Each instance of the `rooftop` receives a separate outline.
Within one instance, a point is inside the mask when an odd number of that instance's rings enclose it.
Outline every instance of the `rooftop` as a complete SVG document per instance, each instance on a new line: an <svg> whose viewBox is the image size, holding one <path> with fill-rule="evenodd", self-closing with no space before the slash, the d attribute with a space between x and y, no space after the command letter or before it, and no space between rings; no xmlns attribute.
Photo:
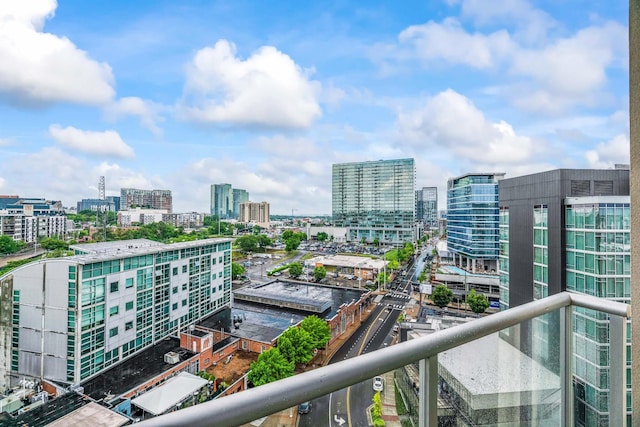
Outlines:
<svg viewBox="0 0 640 427"><path fill-rule="evenodd" d="M322 255L304 261L306 265L314 265L318 264L342 267L356 267L366 269L383 269L388 263L388 261L381 259L357 256L341 255Z"/></svg>
<svg viewBox="0 0 640 427"><path fill-rule="evenodd" d="M84 252L83 254L65 258L82 263L87 263L120 258L127 256L132 256L154 254L166 250L177 250L202 246L208 244L231 242L231 238L212 238L208 239L198 240L168 244L145 239L140 239L116 241L71 245L69 249Z"/></svg>
<svg viewBox="0 0 640 427"><path fill-rule="evenodd" d="M169 352L175 352L179 354L181 362L188 359L195 354L181 348L177 338L165 338L164 340L157 342L152 346L119 363L95 377L81 384L84 388L85 394L96 400L107 399L111 396L116 397L157 376L175 366L164 361L164 355Z"/></svg>

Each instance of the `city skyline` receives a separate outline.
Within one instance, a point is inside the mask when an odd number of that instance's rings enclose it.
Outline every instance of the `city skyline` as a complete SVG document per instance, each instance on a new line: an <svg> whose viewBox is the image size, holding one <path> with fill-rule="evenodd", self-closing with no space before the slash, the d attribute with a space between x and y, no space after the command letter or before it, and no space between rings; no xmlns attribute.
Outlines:
<svg viewBox="0 0 640 427"><path fill-rule="evenodd" d="M615 163L628 163L628 98L627 9L625 4L584 4L575 0L561 2L513 0L501 5L475 0L449 0L428 5L417 2L326 5L276 5L195 1L133 4L117 1L106 5L44 0L0 5L0 16L6 23L0 30L0 59L0 112L5 119L0 134L0 193L60 200L67 206L98 194L98 178L106 175L106 196L118 195L119 188L170 189L174 196L174 211L208 211L210 183L229 182L248 191L255 200L268 200L275 214L328 214L331 210L331 164L386 159L415 158L417 188L434 185L444 195L448 178L484 170L506 172L506 178L558 168L612 168Z"/></svg>

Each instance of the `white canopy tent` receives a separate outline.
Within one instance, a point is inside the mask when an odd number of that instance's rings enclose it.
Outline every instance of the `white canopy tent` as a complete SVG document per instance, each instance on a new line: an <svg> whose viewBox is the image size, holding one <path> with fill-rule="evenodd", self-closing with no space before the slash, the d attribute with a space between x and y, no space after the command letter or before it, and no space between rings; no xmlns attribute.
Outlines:
<svg viewBox="0 0 640 427"><path fill-rule="evenodd" d="M155 415L161 415L201 389L208 381L192 374L186 372L182 372L164 384L132 400L132 403L146 412Z"/></svg>

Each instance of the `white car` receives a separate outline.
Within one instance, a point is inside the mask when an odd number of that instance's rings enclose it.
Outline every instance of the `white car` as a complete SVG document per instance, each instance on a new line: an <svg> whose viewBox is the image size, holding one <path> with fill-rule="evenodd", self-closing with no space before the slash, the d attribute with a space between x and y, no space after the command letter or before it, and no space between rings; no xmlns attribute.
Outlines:
<svg viewBox="0 0 640 427"><path fill-rule="evenodd" d="M373 380L373 390L376 391L380 391L380 393L383 389L383 381L382 377L378 376L375 376Z"/></svg>

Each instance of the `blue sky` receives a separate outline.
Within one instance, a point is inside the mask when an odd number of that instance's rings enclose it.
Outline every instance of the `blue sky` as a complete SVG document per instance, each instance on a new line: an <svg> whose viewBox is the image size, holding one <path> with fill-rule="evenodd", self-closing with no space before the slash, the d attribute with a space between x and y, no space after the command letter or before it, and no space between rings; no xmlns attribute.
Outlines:
<svg viewBox="0 0 640 427"><path fill-rule="evenodd" d="M231 1L72 1L31 0L0 3L0 193L59 200L71 207L81 198L97 197L99 176L106 176L106 195L117 195L121 187L173 190L174 211L209 211L209 184L226 182L249 191L251 201L268 201L275 214L331 214L331 164L336 163L412 157L416 159L416 187L438 186L441 208L446 204L446 179L471 172L506 172L506 178L556 168L610 168L629 159L627 2L574 0L492 0L291 2Z"/></svg>

